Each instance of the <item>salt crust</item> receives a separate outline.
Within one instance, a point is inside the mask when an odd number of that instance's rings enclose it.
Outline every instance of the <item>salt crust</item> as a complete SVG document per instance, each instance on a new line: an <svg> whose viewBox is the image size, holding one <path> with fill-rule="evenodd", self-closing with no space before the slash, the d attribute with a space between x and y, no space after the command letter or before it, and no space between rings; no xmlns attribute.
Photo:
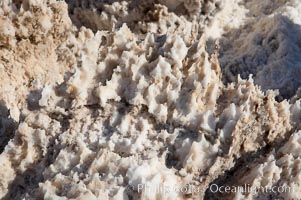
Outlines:
<svg viewBox="0 0 301 200"><path fill-rule="evenodd" d="M248 153L258 151L269 144L275 150L252 166L248 175L241 174L241 182L261 186L277 184L298 185L300 146L300 101L297 95L290 101L276 102L277 92L270 90L263 93L251 76L226 85L222 84L222 74L218 58L218 48L211 55L206 52L206 42L210 37L217 38L229 29L237 28L243 21L233 21L237 15L246 16L247 11L235 0L214 7L211 0L209 5L201 1L161 1L150 11L153 21L149 22L145 18L135 29L132 23L135 15L140 16L142 12L138 6L133 14L127 13L130 1L125 1L102 5L106 11L97 16L91 10L70 4L75 13L73 17L86 16L79 23L89 26L86 21L92 14L90 28L102 29L94 33L86 27L76 28L69 17L66 3L53 1L30 1L22 1L20 8L8 1L1 1L1 56L7 59L1 59L1 95L7 107L11 108L11 118L19 122L14 137L8 142L0 156L0 197L32 199L126 199L183 199L188 197L202 199L209 184L234 166L236 160ZM168 193L144 191L137 193L139 184L148 184L155 187L161 184L170 187L190 185L200 188L201 192L186 194L180 191ZM279 194L285 197L299 197L299 193ZM242 198L256 198L248 194L235 194ZM269 27L269 16L259 21L257 26L266 21ZM179 29L167 24L177 20ZM236 57L247 51L237 49ZM290 138L282 147L276 146L286 139ZM298 16L291 12L292 19L297 20ZM204 15L195 14L204 9ZM277 24L287 24L284 19ZM285 11L293 8L283 7Z"/></svg>

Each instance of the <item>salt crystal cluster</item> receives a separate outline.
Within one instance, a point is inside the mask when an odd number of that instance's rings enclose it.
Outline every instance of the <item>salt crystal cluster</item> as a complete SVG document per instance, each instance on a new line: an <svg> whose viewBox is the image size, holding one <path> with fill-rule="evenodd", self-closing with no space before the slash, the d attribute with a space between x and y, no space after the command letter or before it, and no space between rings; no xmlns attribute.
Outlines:
<svg viewBox="0 0 301 200"><path fill-rule="evenodd" d="M301 50L299 23L301 2L295 1L274 1L206 0L84 1L27 0L19 1L4 0L0 2L0 73L0 148L0 198L7 199L180 199L215 199L222 198L235 199L300 198L299 178L301 149L301 109L300 68L298 54ZM244 184L256 187L288 186L295 187L295 191L288 193L255 193L241 192L222 194L209 191L212 184L237 187Z"/></svg>

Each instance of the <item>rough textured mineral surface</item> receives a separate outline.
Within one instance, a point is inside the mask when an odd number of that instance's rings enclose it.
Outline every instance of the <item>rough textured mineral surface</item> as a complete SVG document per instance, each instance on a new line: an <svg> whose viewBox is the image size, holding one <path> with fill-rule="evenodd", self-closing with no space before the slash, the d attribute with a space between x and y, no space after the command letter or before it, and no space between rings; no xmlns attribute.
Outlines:
<svg viewBox="0 0 301 200"><path fill-rule="evenodd" d="M301 188L301 3L297 0L128 0L121 1L109 0L98 1L70 0L63 1L46 0L1 0L0 5L0 191L0 199L51 199L55 200L74 199L80 200L107 199L119 200L142 199L251 199L300 198ZM247 185L251 187L262 188L291 188L291 191L259 191L213 192L212 186L238 188Z"/></svg>

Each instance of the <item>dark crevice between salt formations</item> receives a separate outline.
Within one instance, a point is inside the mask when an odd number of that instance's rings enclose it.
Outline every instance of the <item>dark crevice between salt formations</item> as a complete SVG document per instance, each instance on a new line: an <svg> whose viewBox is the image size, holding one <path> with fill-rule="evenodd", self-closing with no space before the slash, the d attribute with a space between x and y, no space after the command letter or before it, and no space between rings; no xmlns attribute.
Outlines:
<svg viewBox="0 0 301 200"><path fill-rule="evenodd" d="M10 110L8 109L3 101L0 101L0 153L2 153L5 147L8 143L10 140L10 139L14 137L16 128L17 126L17 122L13 119L11 118L10 114Z"/></svg>

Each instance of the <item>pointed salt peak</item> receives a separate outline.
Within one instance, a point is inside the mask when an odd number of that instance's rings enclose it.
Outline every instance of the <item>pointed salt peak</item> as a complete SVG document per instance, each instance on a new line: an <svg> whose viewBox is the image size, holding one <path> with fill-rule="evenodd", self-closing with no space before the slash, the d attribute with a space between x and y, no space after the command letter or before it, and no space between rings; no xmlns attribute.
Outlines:
<svg viewBox="0 0 301 200"><path fill-rule="evenodd" d="M248 80L250 83L254 83L253 74L250 74Z"/></svg>
<svg viewBox="0 0 301 200"><path fill-rule="evenodd" d="M155 42L154 34L149 32L146 34L145 40L144 38L144 42L146 42L150 44L154 44Z"/></svg>
<svg viewBox="0 0 301 200"><path fill-rule="evenodd" d="M200 49L204 49L208 40L208 36L207 38L206 33L202 35L198 42L197 47L198 51Z"/></svg>

